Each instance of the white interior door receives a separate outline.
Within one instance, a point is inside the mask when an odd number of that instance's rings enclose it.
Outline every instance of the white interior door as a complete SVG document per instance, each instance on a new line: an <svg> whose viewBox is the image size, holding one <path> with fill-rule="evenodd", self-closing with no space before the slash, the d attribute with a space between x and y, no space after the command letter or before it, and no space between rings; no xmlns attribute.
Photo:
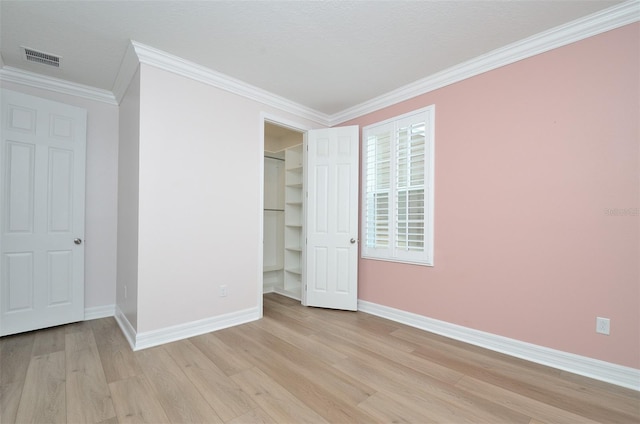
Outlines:
<svg viewBox="0 0 640 424"><path fill-rule="evenodd" d="M306 210L306 232L307 244L305 254L305 266L306 288L303 292L304 303L309 306L313 306L349 310L357 310L358 214L358 196L359 130L357 126L308 131L307 139L306 185L307 189Z"/></svg>
<svg viewBox="0 0 640 424"><path fill-rule="evenodd" d="M7 90L2 90L2 99L0 166L0 336L77 321L84 319L84 225L86 113L83 109Z"/></svg>

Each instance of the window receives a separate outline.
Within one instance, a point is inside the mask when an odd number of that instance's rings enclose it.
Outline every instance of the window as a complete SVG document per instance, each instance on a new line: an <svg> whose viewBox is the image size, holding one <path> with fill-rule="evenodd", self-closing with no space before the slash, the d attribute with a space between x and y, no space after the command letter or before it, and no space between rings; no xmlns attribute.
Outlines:
<svg viewBox="0 0 640 424"><path fill-rule="evenodd" d="M434 122L435 106L431 106L363 128L363 200L362 257L367 258L429 265L433 266L433 213L434 137Z"/></svg>

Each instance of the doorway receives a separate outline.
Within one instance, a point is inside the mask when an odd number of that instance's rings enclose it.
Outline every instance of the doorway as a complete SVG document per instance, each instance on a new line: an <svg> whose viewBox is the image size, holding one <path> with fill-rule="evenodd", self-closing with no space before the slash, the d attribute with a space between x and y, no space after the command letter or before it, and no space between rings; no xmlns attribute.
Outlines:
<svg viewBox="0 0 640 424"><path fill-rule="evenodd" d="M303 237L304 232L303 223L304 214L303 205L303 155L304 133L305 132L265 120L264 125L264 181L263 224L263 293L273 292L302 301Z"/></svg>
<svg viewBox="0 0 640 424"><path fill-rule="evenodd" d="M263 190L264 215L261 224L263 242L261 256L263 271L260 280L260 294L274 292L300 301L304 305L357 311L358 223L359 176L359 128L355 126L304 130L299 127L264 118L262 124L265 159Z"/></svg>

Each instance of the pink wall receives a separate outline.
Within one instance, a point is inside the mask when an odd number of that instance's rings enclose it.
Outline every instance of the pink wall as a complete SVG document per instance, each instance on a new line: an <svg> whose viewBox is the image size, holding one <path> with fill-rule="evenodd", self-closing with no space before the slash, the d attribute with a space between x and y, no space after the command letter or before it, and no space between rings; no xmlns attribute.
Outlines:
<svg viewBox="0 0 640 424"><path fill-rule="evenodd" d="M633 24L491 71L345 123L362 126L431 104L436 104L435 268L361 259L359 266L359 295L361 299L514 339L640 369L640 274L639 227L640 189L639 178L640 110L640 24ZM611 318L611 336L595 334L595 316ZM627 216L611 216L604 212L608 209L619 209Z"/></svg>

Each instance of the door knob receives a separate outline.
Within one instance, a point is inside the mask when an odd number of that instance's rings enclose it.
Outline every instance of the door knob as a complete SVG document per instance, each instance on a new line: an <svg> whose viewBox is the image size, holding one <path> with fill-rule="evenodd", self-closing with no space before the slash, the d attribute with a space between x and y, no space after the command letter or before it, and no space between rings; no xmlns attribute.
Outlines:
<svg viewBox="0 0 640 424"><path fill-rule="evenodd" d="M80 245L82 243L82 239L78 238L76 238L75 237L74 242L76 245Z"/></svg>
<svg viewBox="0 0 640 424"><path fill-rule="evenodd" d="M351 237L350 242L351 244L355 244L356 243L356 239L352 238Z"/></svg>

